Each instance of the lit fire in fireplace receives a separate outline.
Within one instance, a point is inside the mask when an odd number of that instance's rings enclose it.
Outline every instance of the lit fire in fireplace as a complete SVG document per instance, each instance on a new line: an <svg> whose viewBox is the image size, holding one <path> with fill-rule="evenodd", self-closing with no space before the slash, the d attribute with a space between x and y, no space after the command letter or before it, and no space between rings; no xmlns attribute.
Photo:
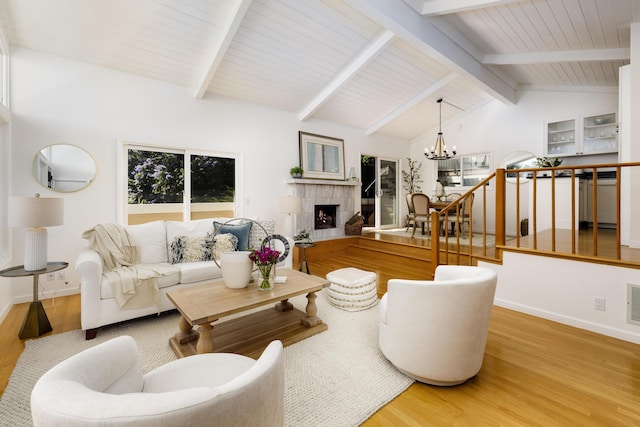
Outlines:
<svg viewBox="0 0 640 427"><path fill-rule="evenodd" d="M322 229L336 228L336 219L337 205L316 205L314 208L314 226L315 230Z"/></svg>

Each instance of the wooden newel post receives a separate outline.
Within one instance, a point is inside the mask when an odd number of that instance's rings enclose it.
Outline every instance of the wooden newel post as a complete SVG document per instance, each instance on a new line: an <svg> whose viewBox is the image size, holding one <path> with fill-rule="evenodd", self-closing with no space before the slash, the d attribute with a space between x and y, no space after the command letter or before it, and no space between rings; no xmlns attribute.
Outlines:
<svg viewBox="0 0 640 427"><path fill-rule="evenodd" d="M496 181L495 204L495 242L496 246L505 244L506 226L506 218L505 214L506 210L506 174L504 168L498 168L496 171Z"/></svg>

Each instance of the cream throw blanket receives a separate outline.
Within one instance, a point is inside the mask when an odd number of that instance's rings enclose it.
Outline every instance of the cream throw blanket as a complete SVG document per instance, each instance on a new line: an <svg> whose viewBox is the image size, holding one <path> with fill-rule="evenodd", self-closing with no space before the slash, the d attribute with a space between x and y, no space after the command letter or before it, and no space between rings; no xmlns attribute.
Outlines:
<svg viewBox="0 0 640 427"><path fill-rule="evenodd" d="M84 232L82 237L88 240L91 248L99 253L103 262L103 280L107 280L112 290L114 296L120 308L136 308L153 306L159 307L159 293L157 281L157 277L169 275L180 271L169 263L145 264L139 263L139 250L133 243L125 228L116 224L98 224L93 228Z"/></svg>

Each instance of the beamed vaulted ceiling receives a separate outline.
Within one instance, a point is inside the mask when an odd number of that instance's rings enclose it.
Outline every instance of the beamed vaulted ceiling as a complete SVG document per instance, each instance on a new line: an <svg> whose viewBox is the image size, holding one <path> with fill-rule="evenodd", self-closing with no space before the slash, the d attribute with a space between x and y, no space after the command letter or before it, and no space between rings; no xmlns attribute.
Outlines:
<svg viewBox="0 0 640 427"><path fill-rule="evenodd" d="M0 27L9 45L29 48L180 85L191 91L193 97L206 99L218 96L232 97L296 113L302 121L313 118L333 121L364 130L368 134L378 133L411 140L438 126L438 97L467 111L494 99L509 104L516 104L518 91L530 89L617 91L619 66L629 63L630 25L638 0L245 0L0 0ZM461 111L446 105L442 111L445 122Z"/></svg>

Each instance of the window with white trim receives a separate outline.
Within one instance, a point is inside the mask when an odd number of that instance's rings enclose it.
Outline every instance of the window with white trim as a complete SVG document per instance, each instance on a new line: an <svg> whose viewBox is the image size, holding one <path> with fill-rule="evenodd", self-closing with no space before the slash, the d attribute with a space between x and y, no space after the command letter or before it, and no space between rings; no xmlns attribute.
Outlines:
<svg viewBox="0 0 640 427"><path fill-rule="evenodd" d="M146 146L124 143L123 150L126 164L124 168L126 175L126 213L124 219L124 224L137 224L160 220L170 220L183 221L194 219L216 217L237 217L236 201L240 199L238 192L240 176L238 167L239 155L235 154Z"/></svg>

